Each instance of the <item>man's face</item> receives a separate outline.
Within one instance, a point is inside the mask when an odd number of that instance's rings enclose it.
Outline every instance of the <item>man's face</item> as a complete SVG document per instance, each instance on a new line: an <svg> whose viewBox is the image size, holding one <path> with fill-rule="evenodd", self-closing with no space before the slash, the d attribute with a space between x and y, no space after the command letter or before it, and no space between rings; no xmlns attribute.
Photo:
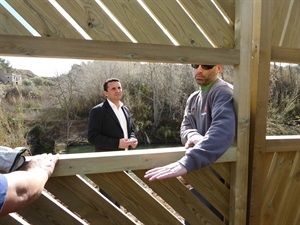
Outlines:
<svg viewBox="0 0 300 225"><path fill-rule="evenodd" d="M222 68L222 66L220 65L215 65L213 68L209 69L203 69L200 64L200 66L199 67L195 69L194 67L193 71L194 69L194 76L197 83L199 85L203 87L206 86L212 82L217 78L218 74Z"/></svg>
<svg viewBox="0 0 300 225"><path fill-rule="evenodd" d="M120 82L114 81L112 82L110 82L106 85L108 85L107 91L104 91L105 96L111 101L113 102L117 102L121 100L122 96L122 87Z"/></svg>

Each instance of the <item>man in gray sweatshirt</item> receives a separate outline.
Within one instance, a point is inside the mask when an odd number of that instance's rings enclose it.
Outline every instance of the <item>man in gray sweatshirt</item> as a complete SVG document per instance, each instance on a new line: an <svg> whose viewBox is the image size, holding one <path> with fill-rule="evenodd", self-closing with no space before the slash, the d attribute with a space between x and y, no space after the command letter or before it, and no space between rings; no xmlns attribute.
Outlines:
<svg viewBox="0 0 300 225"><path fill-rule="evenodd" d="M233 100L232 86L219 78L218 75L224 66L220 65L204 65L192 64L195 80L201 89L190 95L187 101L184 115L180 130L181 139L187 150L184 157L175 162L165 166L152 169L146 172L145 177L151 181L167 179L184 175L193 170L199 169L214 163L217 159L223 155L233 142L236 132L236 117L234 109Z"/></svg>

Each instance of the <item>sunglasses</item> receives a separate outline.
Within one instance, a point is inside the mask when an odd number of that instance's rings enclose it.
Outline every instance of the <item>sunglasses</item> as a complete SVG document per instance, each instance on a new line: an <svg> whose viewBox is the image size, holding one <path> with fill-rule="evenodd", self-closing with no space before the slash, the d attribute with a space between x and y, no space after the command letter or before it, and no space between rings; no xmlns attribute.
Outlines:
<svg viewBox="0 0 300 225"><path fill-rule="evenodd" d="M208 70L212 69L215 65L203 65L195 64L191 64L191 66L195 69L197 69L200 65L203 70Z"/></svg>

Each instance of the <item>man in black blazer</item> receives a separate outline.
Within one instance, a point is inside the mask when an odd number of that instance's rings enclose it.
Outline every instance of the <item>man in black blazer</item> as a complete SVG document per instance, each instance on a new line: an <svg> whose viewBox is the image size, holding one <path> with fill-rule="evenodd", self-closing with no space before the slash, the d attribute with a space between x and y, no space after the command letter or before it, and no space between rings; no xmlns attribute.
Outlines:
<svg viewBox="0 0 300 225"><path fill-rule="evenodd" d="M121 101L122 95L122 87L119 79L115 78L111 78L106 80L103 86L104 91L104 95L107 97L105 101L97 105L92 108L89 115L88 132L88 140L91 144L95 146L95 150L98 152L103 151L108 151L127 150L131 148L136 148L138 142L136 138L134 133L133 124L129 110ZM107 198L117 206L120 207L119 203L109 196L104 190L100 189L100 192Z"/></svg>
<svg viewBox="0 0 300 225"><path fill-rule="evenodd" d="M95 151L108 151L127 150L131 148L135 148L138 143L134 133L133 124L130 113L129 109L121 103L122 93L122 87L119 79L115 78L111 78L106 80L103 86L104 94L107 98L105 101L97 105L92 108L89 115L88 134L88 140L91 144L95 146Z"/></svg>

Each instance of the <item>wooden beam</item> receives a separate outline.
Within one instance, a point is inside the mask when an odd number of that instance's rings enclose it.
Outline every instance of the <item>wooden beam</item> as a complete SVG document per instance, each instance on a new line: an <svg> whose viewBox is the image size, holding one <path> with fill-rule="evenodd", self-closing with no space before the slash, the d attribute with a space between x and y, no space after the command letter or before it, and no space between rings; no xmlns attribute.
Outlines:
<svg viewBox="0 0 300 225"><path fill-rule="evenodd" d="M269 95L269 80L271 56L272 20L273 5L271 1L258 0L253 2L254 6L253 21L254 19L253 40L253 69L251 87L252 85L251 102L251 116L250 121L251 121L250 144L250 163L251 169L249 175L250 184L249 215L249 225L263 225L261 221L262 203L264 196L263 190L265 178L265 169L268 167L265 165L266 157L266 139L267 114Z"/></svg>
<svg viewBox="0 0 300 225"><path fill-rule="evenodd" d="M300 151L300 135L285 135L283 136L267 136L266 139L266 151L269 152L279 152L296 151Z"/></svg>
<svg viewBox="0 0 300 225"><path fill-rule="evenodd" d="M80 174L91 174L98 173L115 172L127 170L131 170L148 169L168 164L178 160L184 155L186 150L182 146L177 148L152 149L144 150L120 151L104 152L90 153L68 154L63 154L59 156L59 160L52 176L66 176ZM231 146L222 157L217 160L217 163L226 162L232 162L236 160L236 148Z"/></svg>
<svg viewBox="0 0 300 225"><path fill-rule="evenodd" d="M190 63L213 64L221 64L230 65L239 64L239 50L220 48L207 48L180 46L163 45L155 44L148 44L121 42L75 39L57 38L53 37L49 38L37 37L30 37L10 35L0 35L0 54L7 56L39 57L58 58L70 58L77 59L127 61L155 62L178 63Z"/></svg>
<svg viewBox="0 0 300 225"><path fill-rule="evenodd" d="M282 62L291 63L300 64L300 49L293 48L289 48L283 47L272 46L271 53L271 61L276 62Z"/></svg>
<svg viewBox="0 0 300 225"><path fill-rule="evenodd" d="M237 115L237 159L235 163L232 163L230 189L230 224L235 225L246 225L247 211L248 176L249 150L250 119L250 112L249 108L251 100L250 92L251 88L252 56L252 49L253 5L252 1L235 0L235 9L235 48L240 50L240 64L234 67L234 98Z"/></svg>

